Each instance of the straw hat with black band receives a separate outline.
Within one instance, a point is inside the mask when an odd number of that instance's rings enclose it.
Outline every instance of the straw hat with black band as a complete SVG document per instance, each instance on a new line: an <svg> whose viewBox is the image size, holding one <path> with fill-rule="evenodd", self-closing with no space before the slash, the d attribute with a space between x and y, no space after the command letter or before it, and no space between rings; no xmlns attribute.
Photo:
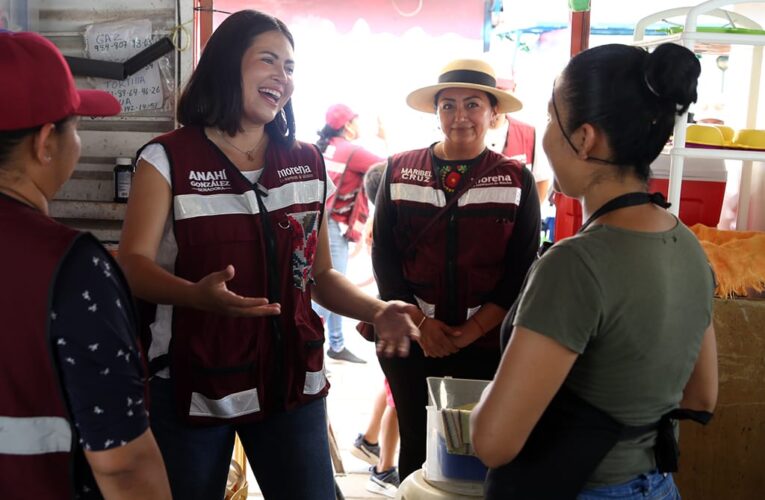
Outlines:
<svg viewBox="0 0 765 500"><path fill-rule="evenodd" d="M501 113L507 113L520 110L522 106L522 102L511 93L497 88L497 78L492 66L484 61L476 59L458 59L449 63L441 70L437 84L424 87L411 92L406 99L407 104L414 109L428 113L434 113L436 108L436 96L441 90L449 88L470 88L483 91L494 96L498 102L496 112Z"/></svg>

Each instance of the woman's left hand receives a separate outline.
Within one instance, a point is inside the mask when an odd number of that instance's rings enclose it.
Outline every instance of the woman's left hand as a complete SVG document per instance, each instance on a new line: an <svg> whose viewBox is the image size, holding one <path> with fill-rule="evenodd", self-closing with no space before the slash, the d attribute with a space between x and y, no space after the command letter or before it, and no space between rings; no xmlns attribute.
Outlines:
<svg viewBox="0 0 765 500"><path fill-rule="evenodd" d="M377 339L377 351L388 357L395 355L402 356L408 355L410 346L410 337L415 337L420 333L410 316L418 314L419 310L416 306L400 301L389 301L375 316L373 322Z"/></svg>

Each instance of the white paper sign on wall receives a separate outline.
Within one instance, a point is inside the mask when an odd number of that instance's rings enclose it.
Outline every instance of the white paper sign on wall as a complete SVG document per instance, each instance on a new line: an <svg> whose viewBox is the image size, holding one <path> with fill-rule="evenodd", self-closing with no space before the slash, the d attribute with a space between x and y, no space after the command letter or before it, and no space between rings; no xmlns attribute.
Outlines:
<svg viewBox="0 0 765 500"><path fill-rule="evenodd" d="M87 27L84 34L87 58L117 62L123 62L152 44L152 26L150 20L127 20L107 23L94 24ZM120 101L123 113L130 113L162 109L164 100L158 61L154 61L144 68L123 80L94 79L96 88L107 91Z"/></svg>

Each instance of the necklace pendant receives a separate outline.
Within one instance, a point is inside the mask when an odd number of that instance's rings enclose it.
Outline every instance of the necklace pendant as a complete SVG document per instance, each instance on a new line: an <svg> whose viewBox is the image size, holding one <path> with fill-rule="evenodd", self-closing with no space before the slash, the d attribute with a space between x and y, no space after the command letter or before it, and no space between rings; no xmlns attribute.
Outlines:
<svg viewBox="0 0 765 500"><path fill-rule="evenodd" d="M251 151L247 151L246 154L248 160L250 161L254 161L255 157L254 159L253 152Z"/></svg>

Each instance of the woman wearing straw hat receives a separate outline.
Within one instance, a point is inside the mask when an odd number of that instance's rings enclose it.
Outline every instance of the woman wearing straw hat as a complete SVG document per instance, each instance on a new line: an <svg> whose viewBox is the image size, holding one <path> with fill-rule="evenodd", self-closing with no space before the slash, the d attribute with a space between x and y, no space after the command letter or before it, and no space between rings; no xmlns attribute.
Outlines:
<svg viewBox="0 0 765 500"><path fill-rule="evenodd" d="M539 245L540 208L532 174L520 164L485 148L484 139L494 115L518 110L523 105L510 93L497 89L493 67L480 60L455 60L442 69L438 83L410 93L406 101L413 109L437 115L444 138L428 147L391 156L375 206L373 263L381 297L385 300L396 299L418 305L420 312L414 319L421 333L408 358L393 359L379 358L391 386L399 417L401 444L399 463L401 479L420 467L425 459L427 390L425 378L432 375L490 380L499 362L498 325L513 302Z"/></svg>

